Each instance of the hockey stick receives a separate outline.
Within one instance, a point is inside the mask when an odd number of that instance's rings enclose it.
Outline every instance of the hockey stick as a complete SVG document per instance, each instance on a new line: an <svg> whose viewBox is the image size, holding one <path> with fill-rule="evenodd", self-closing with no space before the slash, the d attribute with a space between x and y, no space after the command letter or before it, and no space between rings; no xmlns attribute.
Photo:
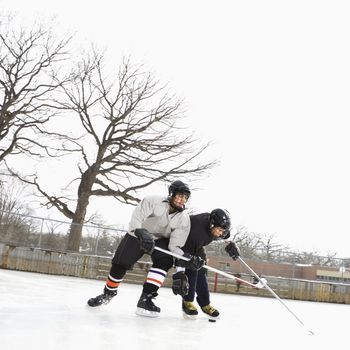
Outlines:
<svg viewBox="0 0 350 350"><path fill-rule="evenodd" d="M305 324L301 321L299 317L297 317L295 313L290 310L290 309L282 300L267 284L267 283L266 279L262 278L260 278L248 264L240 257L238 257L239 261L252 273L265 288L269 290L272 295L291 313L300 324L308 331L310 335L314 335L314 332L307 328L306 328Z"/></svg>
<svg viewBox="0 0 350 350"><path fill-rule="evenodd" d="M215 268L211 267L207 265L203 265L203 268L221 275L234 280L243 284L245 284L253 288L259 289L260 288L264 288L264 284L258 283L259 284L254 284L230 274L224 272ZM154 249L162 252L172 256L176 258L188 261L191 259L185 257L169 251L159 247L157 247L156 245Z"/></svg>

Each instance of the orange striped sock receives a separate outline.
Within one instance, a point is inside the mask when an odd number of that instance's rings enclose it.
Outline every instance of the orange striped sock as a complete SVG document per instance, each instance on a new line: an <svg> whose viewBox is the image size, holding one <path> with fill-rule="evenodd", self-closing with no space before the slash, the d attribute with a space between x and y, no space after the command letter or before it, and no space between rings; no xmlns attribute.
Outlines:
<svg viewBox="0 0 350 350"><path fill-rule="evenodd" d="M149 283L154 285L158 287L158 288L161 287L164 281L167 274L167 272L161 269L157 268L151 268L148 273L146 280L146 283Z"/></svg>
<svg viewBox="0 0 350 350"><path fill-rule="evenodd" d="M116 291L118 287L122 281L124 279L118 279L114 278L110 275L109 275L106 281L106 288L111 291Z"/></svg>

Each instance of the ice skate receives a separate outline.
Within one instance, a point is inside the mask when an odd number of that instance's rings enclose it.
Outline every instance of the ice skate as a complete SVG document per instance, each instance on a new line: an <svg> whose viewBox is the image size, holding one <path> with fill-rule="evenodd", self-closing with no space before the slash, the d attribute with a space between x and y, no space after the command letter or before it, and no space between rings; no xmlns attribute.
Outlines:
<svg viewBox="0 0 350 350"><path fill-rule="evenodd" d="M137 304L136 314L140 316L151 317L158 317L160 313L160 308L155 305L152 300L154 298L159 295L155 292L147 294L148 293L142 293L142 294Z"/></svg>
<svg viewBox="0 0 350 350"><path fill-rule="evenodd" d="M206 314L212 319L218 319L220 314L218 310L217 310L209 304L200 308Z"/></svg>
<svg viewBox="0 0 350 350"><path fill-rule="evenodd" d="M187 319L196 319L198 312L196 306L192 303L194 302L186 301L182 301L182 303L183 317Z"/></svg>
<svg viewBox="0 0 350 350"><path fill-rule="evenodd" d="M105 286L104 291L104 293L95 297L96 298L90 298L87 303L91 307L96 307L104 304L108 304L111 300L113 297L117 295L117 291L112 291L108 290Z"/></svg>

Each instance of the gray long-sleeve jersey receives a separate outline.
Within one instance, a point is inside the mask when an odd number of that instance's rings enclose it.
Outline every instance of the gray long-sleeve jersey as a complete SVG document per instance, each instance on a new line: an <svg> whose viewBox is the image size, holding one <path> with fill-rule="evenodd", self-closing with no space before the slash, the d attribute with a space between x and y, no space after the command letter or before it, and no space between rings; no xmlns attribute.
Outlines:
<svg viewBox="0 0 350 350"><path fill-rule="evenodd" d="M169 214L169 209L170 207L167 198L156 196L146 196L138 205L134 210L129 225L129 234L135 236L133 231L138 228L143 228L148 230L156 239L162 237L169 238L169 244L168 248L172 252L183 256L183 252L180 247L184 246L190 231L190 221L189 216L185 211Z"/></svg>

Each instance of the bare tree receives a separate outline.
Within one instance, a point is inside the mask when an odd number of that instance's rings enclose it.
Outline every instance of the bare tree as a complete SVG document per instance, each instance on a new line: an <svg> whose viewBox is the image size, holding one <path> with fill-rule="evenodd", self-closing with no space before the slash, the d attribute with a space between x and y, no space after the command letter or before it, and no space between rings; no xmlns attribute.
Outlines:
<svg viewBox="0 0 350 350"><path fill-rule="evenodd" d="M283 250L283 245L277 241L274 234L270 234L272 235L262 235L261 238L260 245L262 256L262 258L267 260L269 261L273 261L276 256Z"/></svg>
<svg viewBox="0 0 350 350"><path fill-rule="evenodd" d="M315 250L316 251L306 251L298 252L294 254L294 263L305 264L319 265L326 266L336 266L337 264L337 260L336 253L332 252L329 252L325 255L321 255L319 251Z"/></svg>
<svg viewBox="0 0 350 350"><path fill-rule="evenodd" d="M15 178L7 175L5 180L0 181L0 223L4 217L9 217L15 215L22 215L29 214L30 211L27 204L25 202L25 197L29 195L26 192L26 186ZM0 173L1 177L5 174Z"/></svg>
<svg viewBox="0 0 350 350"><path fill-rule="evenodd" d="M27 216L31 213L28 204L25 203L25 186L13 177L6 177L6 180L0 181L0 239L3 241L10 241L19 242L24 241L29 230L28 228L31 224Z"/></svg>
<svg viewBox="0 0 350 350"><path fill-rule="evenodd" d="M70 39L56 40L50 29L45 27L39 23L34 23L29 29L18 26L13 16L0 16L0 153L0 165L10 155L18 155L41 156L41 154L49 154L56 149L53 146L53 138L61 136L53 132L49 133L45 129L45 125L58 111L50 101L52 96L62 84L64 80L58 78L58 72L63 63L68 57L66 48ZM50 143L45 143L42 137L46 134L50 135Z"/></svg>
<svg viewBox="0 0 350 350"><path fill-rule="evenodd" d="M238 225L232 230L231 234L233 238L233 241L237 244L240 249L242 255L247 258L252 258L258 255L261 248L261 242L262 238L261 235L249 231L248 228L242 225Z"/></svg>
<svg viewBox="0 0 350 350"><path fill-rule="evenodd" d="M159 181L167 181L190 174L192 177L201 175L216 165L216 161L208 161L200 162L201 156L210 144L199 145L197 140L181 124L185 113L182 109L183 101L168 95L165 88L140 66L132 66L128 59L122 63L116 75L111 78L104 75L104 55L95 53L80 61L72 75L70 85L62 87L67 99L60 107L77 116L80 124L79 129L85 134L76 144L80 152L80 161L78 165L80 176L77 180L77 195L75 201L75 210L69 207L69 198L50 195L41 185L38 176L26 181L35 185L39 193L47 199L46 205L57 209L72 221L67 249L78 252L81 239L82 225L86 218L88 205L92 196L106 196L113 197L122 203L135 205L140 201L137 191Z"/></svg>

